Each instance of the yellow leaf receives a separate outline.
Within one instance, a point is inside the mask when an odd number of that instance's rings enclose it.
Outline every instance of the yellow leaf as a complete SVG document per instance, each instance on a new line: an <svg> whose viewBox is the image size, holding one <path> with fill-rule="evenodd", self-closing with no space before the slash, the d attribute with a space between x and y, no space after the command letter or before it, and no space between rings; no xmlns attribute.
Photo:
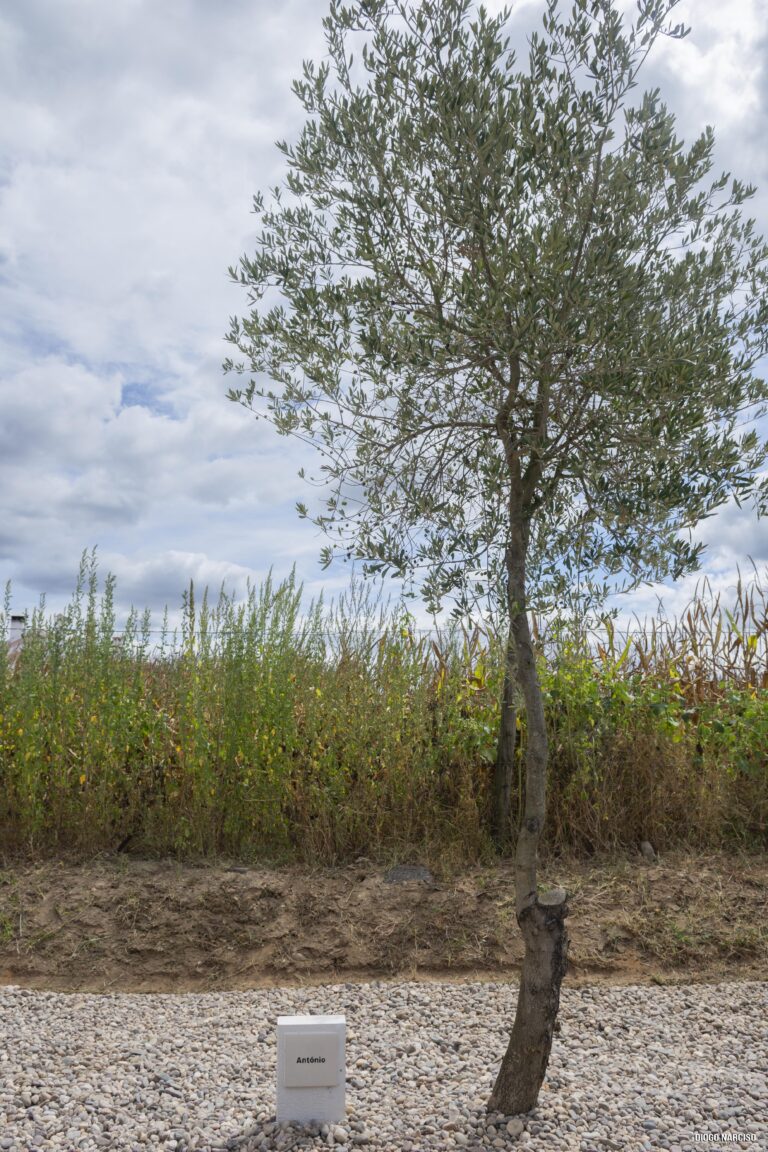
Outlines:
<svg viewBox="0 0 768 1152"><path fill-rule="evenodd" d="M86 776L85 774L81 774L79 778L79 782L82 786L86 781Z"/></svg>

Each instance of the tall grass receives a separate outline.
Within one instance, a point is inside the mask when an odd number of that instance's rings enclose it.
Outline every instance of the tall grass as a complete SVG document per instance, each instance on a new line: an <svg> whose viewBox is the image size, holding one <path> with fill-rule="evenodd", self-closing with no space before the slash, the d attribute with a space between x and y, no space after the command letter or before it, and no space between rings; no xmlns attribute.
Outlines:
<svg viewBox="0 0 768 1152"><path fill-rule="evenodd" d="M369 586L356 584L334 605L313 604L305 615L294 573L277 586L269 579L239 602L223 591L214 604L191 586L183 598L181 628L171 634L165 621L158 640L149 615L132 612L120 637L115 639L114 579L100 585L94 555L85 558L70 605L54 618L41 605L29 622L20 654L11 658L0 643L0 835L6 854L88 854L117 849L190 858L226 855L245 859L326 863L357 857L480 860L493 855L486 830L502 676L502 643L482 629L453 624L433 637L416 635L407 611L374 600ZM738 588L736 605L725 615L706 584L679 622L657 621L622 641L606 619L599 634L577 637L561 624L536 624L551 746L548 847L589 852L626 847L648 837L661 849L679 844L764 846L768 824L768 617L764 595L757 581ZM525 714L519 719L519 767L525 743ZM7 628L8 602L0 626Z"/></svg>

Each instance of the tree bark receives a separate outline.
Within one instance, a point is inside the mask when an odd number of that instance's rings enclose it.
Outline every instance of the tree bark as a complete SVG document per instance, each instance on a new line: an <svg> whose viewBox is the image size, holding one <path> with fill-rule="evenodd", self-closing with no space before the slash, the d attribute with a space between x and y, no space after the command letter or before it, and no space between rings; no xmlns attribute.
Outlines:
<svg viewBox="0 0 768 1152"><path fill-rule="evenodd" d="M499 735L492 785L491 808L491 833L495 845L500 852L508 850L511 839L511 818L512 790L514 778L516 741L516 685L517 679L514 640L510 624L506 653Z"/></svg>
<svg viewBox="0 0 768 1152"><path fill-rule="evenodd" d="M526 711L526 768L524 817L516 845L515 870L516 913L525 946L516 1014L507 1052L504 1057L487 1107L508 1115L528 1112L535 1106L548 1063L559 1004L560 988L567 964L568 939L564 921L568 911L564 889L537 896L537 852L545 816L548 746L543 701L527 615L525 577L526 535L522 517L512 518L510 543L507 552L508 592L511 624L514 639L518 681L523 694Z"/></svg>
<svg viewBox="0 0 768 1152"><path fill-rule="evenodd" d="M565 890L555 889L527 907L518 918L525 944L525 950L515 1019L508 1047L502 1062L488 1105L488 1110L514 1115L531 1111L536 1105L549 1060L555 1023L559 1008L560 988L567 966L568 939L564 921L568 913Z"/></svg>

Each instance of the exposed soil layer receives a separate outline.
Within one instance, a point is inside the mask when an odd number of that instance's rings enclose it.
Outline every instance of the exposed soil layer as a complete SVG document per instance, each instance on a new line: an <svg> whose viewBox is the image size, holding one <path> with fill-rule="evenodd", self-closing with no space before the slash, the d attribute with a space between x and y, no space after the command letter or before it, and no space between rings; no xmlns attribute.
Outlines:
<svg viewBox="0 0 768 1152"><path fill-rule="evenodd" d="M519 970L523 946L514 915L512 863L453 872L435 871L432 879L386 880L386 869L365 860L334 869L244 867L226 863L196 865L118 857L101 857L84 864L57 862L6 864L0 871L0 983L61 991L179 992L236 989L282 984L385 979L500 979ZM597 862L554 861L542 869L542 883L568 889L570 947L567 983L671 983L768 978L768 855L673 854L650 864L640 856Z"/></svg>

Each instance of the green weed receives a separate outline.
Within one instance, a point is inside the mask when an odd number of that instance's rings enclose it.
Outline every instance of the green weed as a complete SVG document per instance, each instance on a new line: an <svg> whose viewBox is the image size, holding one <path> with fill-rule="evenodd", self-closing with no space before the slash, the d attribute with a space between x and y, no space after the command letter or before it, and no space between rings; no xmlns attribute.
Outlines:
<svg viewBox="0 0 768 1152"><path fill-rule="evenodd" d="M418 634L402 604L390 609L358 582L328 610L321 600L304 613L294 573L277 586L270 578L239 602L222 590L215 603L191 586L183 596L181 628L172 635L165 621L157 644L149 614L131 613L119 638L115 638L115 580L99 582L95 555L85 556L70 605L54 618L41 603L29 622L20 654L12 661L0 645L0 837L8 854L85 856L120 849L185 859L219 857L326 864L363 855L383 860L429 859L449 866L492 858L487 827L503 671L504 643L485 629L453 623L432 638ZM765 845L768 822L768 686L765 603L758 583L739 588L736 608L723 615L716 597L697 596L681 622L655 621L629 639L617 637L608 618L593 635L534 619L550 741L547 843L552 850L610 851L650 839L659 851L674 846ZM519 715L518 770L514 792L515 820L519 815L526 730L524 711ZM8 621L8 594L0 628Z"/></svg>

